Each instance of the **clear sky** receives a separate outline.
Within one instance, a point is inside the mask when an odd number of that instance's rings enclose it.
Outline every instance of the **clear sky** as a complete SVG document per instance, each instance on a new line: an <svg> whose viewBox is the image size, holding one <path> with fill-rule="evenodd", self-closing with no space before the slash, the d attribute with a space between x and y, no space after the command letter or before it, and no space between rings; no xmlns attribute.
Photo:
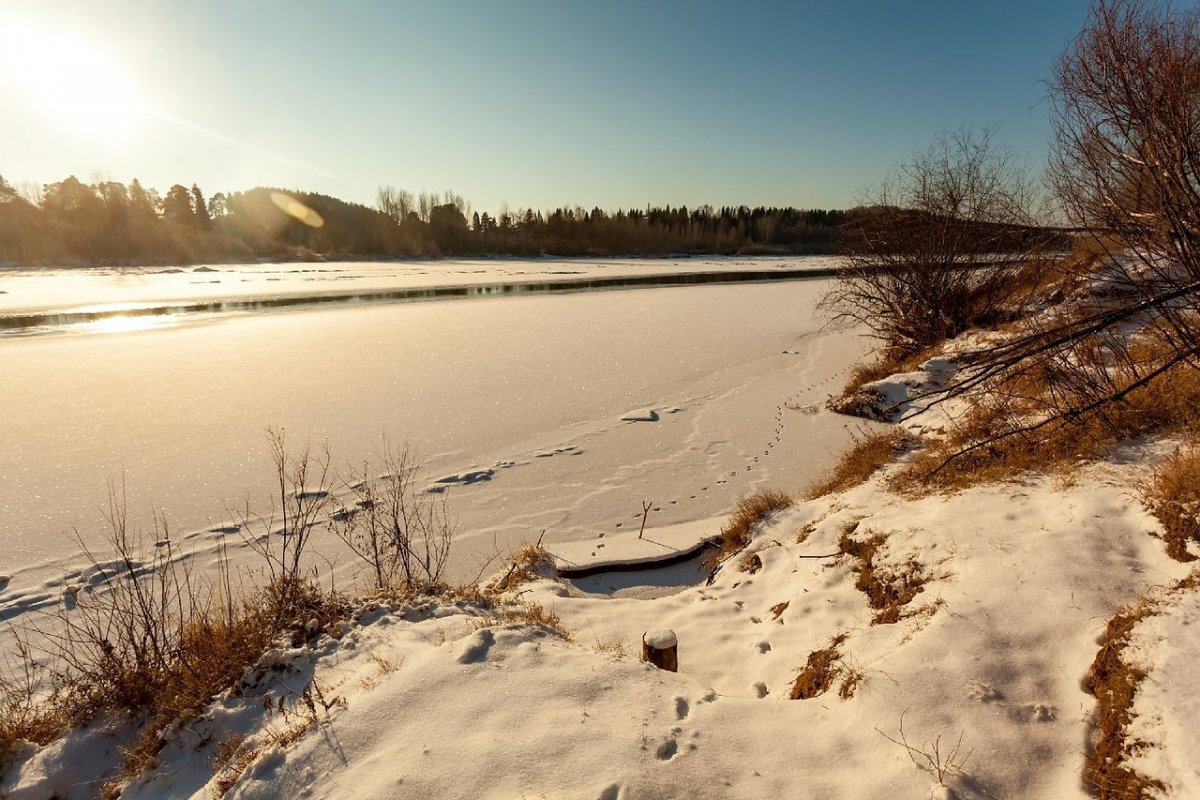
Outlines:
<svg viewBox="0 0 1200 800"><path fill-rule="evenodd" d="M1086 0L844 0L840 2L668 2L609 0L341 0L0 0L0 174L15 185L100 176L158 187L197 182L207 194L266 185L312 190L371 204L378 186L460 192L479 210L522 207L732 204L846 207L943 127L1000 125L998 138L1041 167L1049 138L1044 81L1053 60L1077 33L1087 12Z"/></svg>

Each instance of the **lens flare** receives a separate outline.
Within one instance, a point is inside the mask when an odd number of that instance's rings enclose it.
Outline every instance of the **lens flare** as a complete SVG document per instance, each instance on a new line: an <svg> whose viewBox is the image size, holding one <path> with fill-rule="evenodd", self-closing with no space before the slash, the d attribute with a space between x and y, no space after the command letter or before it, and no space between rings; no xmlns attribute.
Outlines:
<svg viewBox="0 0 1200 800"><path fill-rule="evenodd" d="M271 192L271 201L283 211L309 227L320 228L323 224L323 218L314 210L305 205L298 200L282 192Z"/></svg>

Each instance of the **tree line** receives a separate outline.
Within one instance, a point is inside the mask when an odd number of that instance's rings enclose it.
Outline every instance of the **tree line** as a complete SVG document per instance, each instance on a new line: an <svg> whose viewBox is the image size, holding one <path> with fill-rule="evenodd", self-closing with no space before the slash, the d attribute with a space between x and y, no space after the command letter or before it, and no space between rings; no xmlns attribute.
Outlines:
<svg viewBox="0 0 1200 800"><path fill-rule="evenodd" d="M764 207L654 207L612 210L561 207L548 211L523 208L492 213L474 211L462 196L452 192L414 194L389 187L380 188L374 208L321 194L264 187L208 196L196 185L175 184L164 195L134 179L129 185L106 179L87 184L72 176L59 182L17 190L0 176L0 264L98 264L185 263L209 260L427 257L509 255L519 256L664 255L672 253L750 255L832 252L837 246L846 211Z"/></svg>

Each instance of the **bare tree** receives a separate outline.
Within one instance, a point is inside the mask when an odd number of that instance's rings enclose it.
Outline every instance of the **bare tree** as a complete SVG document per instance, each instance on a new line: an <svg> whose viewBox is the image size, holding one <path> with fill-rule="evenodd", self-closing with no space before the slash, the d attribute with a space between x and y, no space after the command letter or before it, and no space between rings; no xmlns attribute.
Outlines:
<svg viewBox="0 0 1200 800"><path fill-rule="evenodd" d="M973 390L992 392L1014 414L951 459L1014 435L1037 439L1048 429L1100 417L1128 435L1154 426L1164 415L1153 411L1115 422L1148 387L1179 386L1181 376L1195 382L1200 341L1200 10L1146 0L1095 0L1083 30L1056 64L1050 85L1055 138L1048 174L1065 214L1102 257L1088 267L1068 309L1027 319L1025 331L1001 346L970 355L958 381L926 399L932 401ZM1172 398L1198 412L1194 396L1176 391Z"/></svg>
<svg viewBox="0 0 1200 800"><path fill-rule="evenodd" d="M1014 294L1021 262L1014 255L1026 256L1047 244L1047 234L1037 226L1039 192L1017 157L995 143L993 131L960 130L940 133L930 148L918 153L866 199L866 204L847 217L844 248L848 263L823 303L833 317L862 324L894 356L914 353L996 316Z"/></svg>

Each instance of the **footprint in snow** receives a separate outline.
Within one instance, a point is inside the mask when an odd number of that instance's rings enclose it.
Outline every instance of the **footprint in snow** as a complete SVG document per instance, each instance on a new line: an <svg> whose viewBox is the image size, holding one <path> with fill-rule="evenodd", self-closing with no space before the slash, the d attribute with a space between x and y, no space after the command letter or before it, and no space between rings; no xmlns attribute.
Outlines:
<svg viewBox="0 0 1200 800"><path fill-rule="evenodd" d="M659 760L668 761L672 759L678 752L678 743L673 739L668 739L660 744L656 751L656 756Z"/></svg>
<svg viewBox="0 0 1200 800"><path fill-rule="evenodd" d="M686 719L689 713L689 702L683 697L678 696L674 698L676 716L678 720Z"/></svg>

